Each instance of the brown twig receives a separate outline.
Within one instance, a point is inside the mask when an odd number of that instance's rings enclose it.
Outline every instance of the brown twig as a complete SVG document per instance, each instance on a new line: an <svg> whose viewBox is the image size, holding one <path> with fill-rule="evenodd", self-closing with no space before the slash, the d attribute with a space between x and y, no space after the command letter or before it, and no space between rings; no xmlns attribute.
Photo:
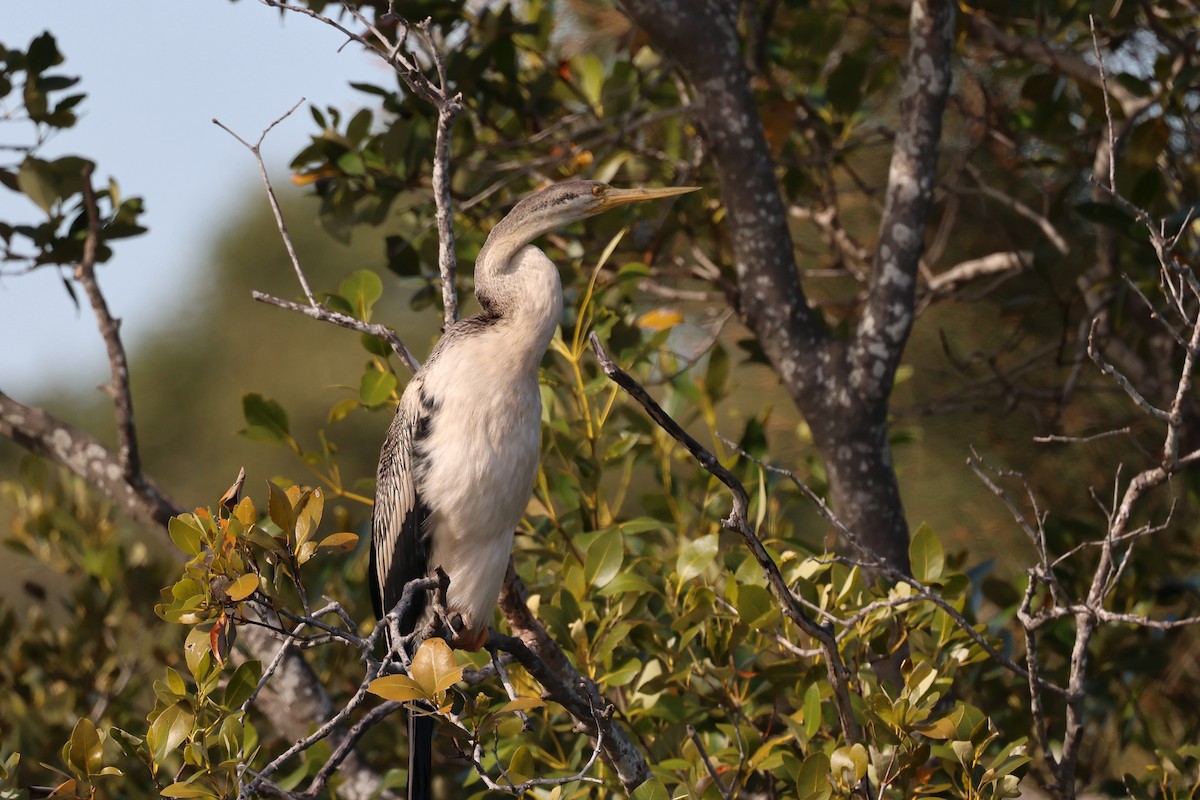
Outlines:
<svg viewBox="0 0 1200 800"><path fill-rule="evenodd" d="M112 316L105 298L99 288L95 272L101 225L101 219L92 183L93 165L89 162L82 172L82 190L87 222L87 231L82 258L74 270L74 277L83 287L97 319L97 324L107 350L112 381L105 389L114 402L119 445L118 457L124 479L131 482L140 479L141 467L133 409L127 357L119 334L120 322Z"/></svg>

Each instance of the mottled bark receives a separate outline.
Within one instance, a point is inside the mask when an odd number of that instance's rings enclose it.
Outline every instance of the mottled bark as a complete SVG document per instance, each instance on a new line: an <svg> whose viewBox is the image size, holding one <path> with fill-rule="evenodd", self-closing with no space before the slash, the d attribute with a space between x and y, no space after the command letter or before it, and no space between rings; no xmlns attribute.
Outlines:
<svg viewBox="0 0 1200 800"><path fill-rule="evenodd" d="M887 409L894 378L912 325L917 271L936 171L942 115L949 89L954 6L945 0L923 0L913 3L910 19L910 41L901 96L901 108L869 295L852 338L834 338L807 302L800 280L775 170L742 57L736 22L736 4L717 0L619 0L622 8L679 67L695 91L693 113L709 145L726 209L737 273L740 317L750 327L813 431L827 467L835 510L863 544L894 567L907 571L908 530L887 439Z"/></svg>

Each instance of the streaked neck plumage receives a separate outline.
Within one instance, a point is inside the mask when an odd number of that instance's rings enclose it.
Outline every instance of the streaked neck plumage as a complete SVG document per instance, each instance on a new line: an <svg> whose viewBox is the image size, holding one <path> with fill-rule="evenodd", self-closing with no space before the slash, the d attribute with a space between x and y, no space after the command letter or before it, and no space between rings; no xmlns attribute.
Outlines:
<svg viewBox="0 0 1200 800"><path fill-rule="evenodd" d="M563 300L561 283L557 269L551 260L531 241L558 226L554 220L547 220L542 224L514 225L511 213L493 229L480 252L475 268L475 294L485 314L498 318L504 326L512 347L524 365L535 372L561 319Z"/></svg>

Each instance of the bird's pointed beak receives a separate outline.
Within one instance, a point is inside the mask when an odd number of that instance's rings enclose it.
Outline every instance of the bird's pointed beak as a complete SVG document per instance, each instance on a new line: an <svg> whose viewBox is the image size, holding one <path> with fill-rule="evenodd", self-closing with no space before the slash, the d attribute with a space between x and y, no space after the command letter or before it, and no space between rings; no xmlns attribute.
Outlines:
<svg viewBox="0 0 1200 800"><path fill-rule="evenodd" d="M600 199L599 203L595 206L593 212L597 213L627 204L679 195L692 192L702 188L697 186L680 186L678 187L644 188L635 188L625 189L609 188Z"/></svg>

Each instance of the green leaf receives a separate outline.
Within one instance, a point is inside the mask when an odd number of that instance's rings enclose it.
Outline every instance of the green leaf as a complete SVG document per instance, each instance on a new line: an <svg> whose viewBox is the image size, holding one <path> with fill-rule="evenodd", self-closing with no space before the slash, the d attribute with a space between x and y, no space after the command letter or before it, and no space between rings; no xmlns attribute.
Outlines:
<svg viewBox="0 0 1200 800"><path fill-rule="evenodd" d="M246 661L239 665L225 686L222 705L227 709L236 710L250 697L257 685L262 675L262 664L257 661Z"/></svg>
<svg viewBox="0 0 1200 800"><path fill-rule="evenodd" d="M388 372L381 372L370 368L363 374L360 386L360 399L363 404L369 407L379 406L387 401L398 384L396 377Z"/></svg>
<svg viewBox="0 0 1200 800"><path fill-rule="evenodd" d="M829 782L829 777L832 771L830 759L823 752L817 751L805 758L801 766L796 779L796 794L799 800L826 800L832 795L832 787Z"/></svg>
<svg viewBox="0 0 1200 800"><path fill-rule="evenodd" d="M600 533L587 548L584 567L584 577L588 584L596 588L604 587L619 573L624 559L624 541L621 531L617 528L610 528Z"/></svg>
<svg viewBox="0 0 1200 800"><path fill-rule="evenodd" d="M382 295L382 282L378 275L372 271L360 269L342 281L339 287L338 293L349 302L356 315L364 321L370 321L371 311L374 304Z"/></svg>
<svg viewBox="0 0 1200 800"><path fill-rule="evenodd" d="M147 740L155 763L161 765L164 759L189 737L194 724L194 717L189 708L182 703L177 703L165 709L153 720L147 734Z"/></svg>
<svg viewBox="0 0 1200 800"><path fill-rule="evenodd" d="M25 195L47 214L51 213L54 205L61 195L61 190L56 173L48 162L32 157L27 157L22 163L18 171L17 180L20 191Z"/></svg>
<svg viewBox="0 0 1200 800"><path fill-rule="evenodd" d="M289 422L285 411L279 403L256 393L246 393L242 399L244 417L249 427L241 433L254 440L276 443L285 443L291 440Z"/></svg>
<svg viewBox="0 0 1200 800"><path fill-rule="evenodd" d="M714 533L686 543L679 551L676 566L676 572L681 583L686 583L699 575L709 566L715 562L719 549L719 536Z"/></svg>
<svg viewBox="0 0 1200 800"><path fill-rule="evenodd" d="M630 796L630 800L671 800L670 796L665 787L662 783L655 779L651 779L639 785Z"/></svg>
<svg viewBox="0 0 1200 800"><path fill-rule="evenodd" d="M866 773L868 762L868 757L865 749L860 743L850 746L844 746L836 749L830 758L831 773L847 785L854 786Z"/></svg>
<svg viewBox="0 0 1200 800"><path fill-rule="evenodd" d="M291 503L284 490L273 482L268 481L268 513L271 520L285 533L290 534L294 532L296 521Z"/></svg>
<svg viewBox="0 0 1200 800"><path fill-rule="evenodd" d="M944 553L940 542L934 532L926 523L922 523L914 535L909 548L909 553L913 577L924 583L934 582L940 579L944 566Z"/></svg>
<svg viewBox="0 0 1200 800"><path fill-rule="evenodd" d="M69 744L69 761L82 775L87 776L98 774L103 765L103 745L93 722L86 718L79 718L73 730Z"/></svg>
<svg viewBox="0 0 1200 800"><path fill-rule="evenodd" d="M603 62L593 54L585 53L575 58L572 65L580 89L591 105L599 110L601 106L602 92L605 79Z"/></svg>
<svg viewBox="0 0 1200 800"><path fill-rule="evenodd" d="M192 557L198 556L201 551L202 532L198 522L192 514L184 514L170 519L168 526L168 531L171 539L180 550Z"/></svg>
<svg viewBox="0 0 1200 800"><path fill-rule="evenodd" d="M211 790L197 784L182 782L175 782L161 790L161 796L172 798L213 798L218 797Z"/></svg>
<svg viewBox="0 0 1200 800"><path fill-rule="evenodd" d="M537 774L532 755L527 745L519 745L514 751L506 771L509 780L513 783L522 783L536 776Z"/></svg>
<svg viewBox="0 0 1200 800"><path fill-rule="evenodd" d="M769 625L771 618L778 615L779 610L774 598L766 588L755 585L743 585L738 587L736 608L741 619L752 628L758 629Z"/></svg>
<svg viewBox="0 0 1200 800"><path fill-rule="evenodd" d="M822 720L822 712L820 690L819 685L815 682L810 684L805 693L803 709L803 729L806 737L810 740L819 732Z"/></svg>

